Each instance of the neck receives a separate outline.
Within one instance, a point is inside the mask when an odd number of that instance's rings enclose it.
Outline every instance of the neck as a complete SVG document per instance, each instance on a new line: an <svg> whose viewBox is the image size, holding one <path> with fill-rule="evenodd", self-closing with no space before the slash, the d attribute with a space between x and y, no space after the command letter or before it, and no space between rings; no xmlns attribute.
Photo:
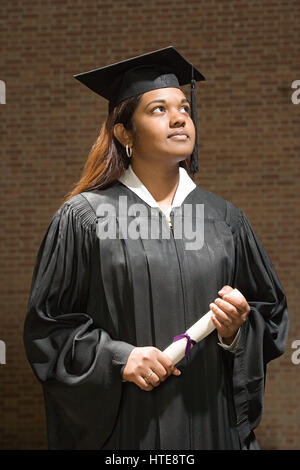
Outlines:
<svg viewBox="0 0 300 470"><path fill-rule="evenodd" d="M173 166L160 165L149 162L143 162L141 165L139 161L132 160L131 165L134 172L151 194L157 202L168 205L172 204L173 200L179 181L179 164L171 165Z"/></svg>

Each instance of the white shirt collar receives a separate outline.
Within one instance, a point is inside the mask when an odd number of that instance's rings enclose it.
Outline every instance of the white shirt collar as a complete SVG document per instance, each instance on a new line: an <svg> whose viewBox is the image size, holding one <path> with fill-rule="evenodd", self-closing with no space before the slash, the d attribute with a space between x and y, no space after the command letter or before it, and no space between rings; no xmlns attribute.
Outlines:
<svg viewBox="0 0 300 470"><path fill-rule="evenodd" d="M132 169L131 165L130 165L121 176L118 180L134 192L143 200L152 207L159 207L157 202L149 191L144 185ZM168 218L173 207L179 207L183 202L187 196L196 186L196 185L190 177L187 172L183 167L179 167L179 182L174 196L172 205L167 209L164 213Z"/></svg>

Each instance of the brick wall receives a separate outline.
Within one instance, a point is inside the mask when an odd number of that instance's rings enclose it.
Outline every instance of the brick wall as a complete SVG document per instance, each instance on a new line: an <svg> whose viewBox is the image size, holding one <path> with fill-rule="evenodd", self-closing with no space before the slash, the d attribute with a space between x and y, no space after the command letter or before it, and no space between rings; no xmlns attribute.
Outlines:
<svg viewBox="0 0 300 470"><path fill-rule="evenodd" d="M299 309L296 299L299 279L299 199L300 105L293 104L291 82L300 79L300 0L224 0L220 1L192 0L184 3L162 0L144 2L91 0L3 0L0 6L0 79L6 83L6 104L0 104L1 174L1 228L0 339L6 343L6 364L0 365L0 449L46 449L44 410L41 390L24 356L22 333L33 267L38 247L51 217L71 185L78 177L89 150L97 136L106 112L106 102L73 79L74 74L170 45L179 49L208 79L197 88L199 108L199 153L200 171L197 178L198 184L230 200L245 211L271 258L287 294L291 322L287 353L269 365L266 387L264 418L256 433L262 449L299 449L300 387L300 366L292 363L292 342L300 338Z"/></svg>

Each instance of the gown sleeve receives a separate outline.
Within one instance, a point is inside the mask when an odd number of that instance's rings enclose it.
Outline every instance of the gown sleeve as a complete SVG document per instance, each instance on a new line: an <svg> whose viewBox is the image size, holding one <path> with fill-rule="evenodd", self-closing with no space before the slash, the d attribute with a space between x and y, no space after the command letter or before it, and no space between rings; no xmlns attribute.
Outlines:
<svg viewBox="0 0 300 470"><path fill-rule="evenodd" d="M79 197L74 202L64 204L53 217L39 249L33 276L27 314L24 326L24 344L27 356L35 374L43 386L47 419L48 443L50 449L99 449L111 433L118 411L122 388L121 370L134 346L121 341L113 340L106 330L99 327L100 312L87 312L91 281L91 267L97 253L97 241L92 214L88 214Z"/></svg>
<svg viewBox="0 0 300 470"><path fill-rule="evenodd" d="M243 294L250 306L250 312L245 323L241 326L241 336L235 357L233 381L237 414L237 422L241 429L241 433L244 438L259 424L262 415L264 390L267 364L284 353L287 341L289 323L286 296L270 259L262 244L255 233L251 224L241 209L234 224L235 254L235 268L233 285Z"/></svg>
<svg viewBox="0 0 300 470"><path fill-rule="evenodd" d="M241 213L239 232L236 245L236 260L235 287L239 289L247 300L251 309L248 319L248 341L250 346L254 334L257 342L259 337L261 358L264 364L266 364L285 352L288 330L288 318L286 297L273 265L262 244L255 233L251 224L243 212ZM251 361L251 347L249 347L249 361Z"/></svg>

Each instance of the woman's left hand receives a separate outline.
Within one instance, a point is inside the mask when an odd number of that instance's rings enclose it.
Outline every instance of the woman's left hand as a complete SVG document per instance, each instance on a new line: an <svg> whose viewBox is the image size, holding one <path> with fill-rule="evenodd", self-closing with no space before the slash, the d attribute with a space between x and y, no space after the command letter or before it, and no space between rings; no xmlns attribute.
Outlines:
<svg viewBox="0 0 300 470"><path fill-rule="evenodd" d="M223 298L218 298L209 306L214 315L212 315L212 321L226 344L231 344L240 326L245 322L250 311L250 307L246 299L240 292L230 295L233 290L233 288L225 284L218 293Z"/></svg>

